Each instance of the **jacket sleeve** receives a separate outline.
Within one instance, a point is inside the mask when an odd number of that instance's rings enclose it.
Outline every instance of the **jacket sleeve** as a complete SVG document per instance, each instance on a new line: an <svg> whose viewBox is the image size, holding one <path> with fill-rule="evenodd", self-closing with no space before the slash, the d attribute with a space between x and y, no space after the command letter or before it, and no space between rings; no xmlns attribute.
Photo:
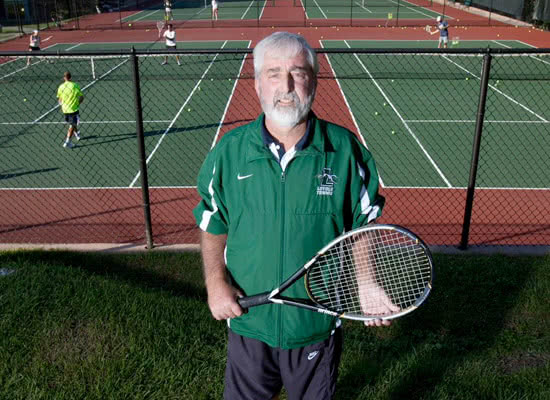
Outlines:
<svg viewBox="0 0 550 400"><path fill-rule="evenodd" d="M217 153L214 148L207 156L200 170L198 180L197 189L201 199L193 211L197 224L201 230L214 234L226 234L228 230L227 209L223 194L223 189L221 185L221 165L216 155Z"/></svg>
<svg viewBox="0 0 550 400"><path fill-rule="evenodd" d="M355 166L356 170L352 174L354 181L351 186L352 190L351 194L353 218L351 230L360 227L372 222L382 214L382 210L385 203L384 197L379 194L379 178L374 159L369 151L362 145L357 143Z"/></svg>

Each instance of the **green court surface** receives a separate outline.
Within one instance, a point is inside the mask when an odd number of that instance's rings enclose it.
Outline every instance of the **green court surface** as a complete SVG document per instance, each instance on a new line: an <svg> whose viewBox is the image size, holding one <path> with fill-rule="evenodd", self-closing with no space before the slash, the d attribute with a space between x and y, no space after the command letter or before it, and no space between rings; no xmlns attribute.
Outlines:
<svg viewBox="0 0 550 400"><path fill-rule="evenodd" d="M329 54L328 59L344 96L354 116L356 123L368 146L377 157L377 162L384 185L388 187L467 187L477 111L483 55L452 55L354 54L352 59L336 54ZM550 184L541 174L533 174L531 168L535 154L547 154L550 150L550 113L544 100L550 98L550 89L547 83L542 84L538 78L550 75L550 57L510 57L493 58L492 76L488 90L481 159L485 182L491 182L490 187L507 188L548 188ZM422 48L437 46L437 41L378 41L322 41L322 48L371 48L375 47ZM519 42L459 42L460 47L483 48L488 46L506 48L522 48L529 47ZM420 174L413 177L393 172L406 170L412 162ZM359 72L363 78L360 91L354 78ZM513 155L498 149L515 149Z"/></svg>
<svg viewBox="0 0 550 400"><path fill-rule="evenodd" d="M25 60L21 59L0 65L0 81L6 89L0 98L3 116L0 126L0 157L3 161L0 171L0 188L105 187L130 187L139 186L138 174L135 103L132 76L132 64L128 57L94 58L93 67L90 59L59 59L52 63L40 60L25 68ZM164 57L141 57L139 63L145 137L151 185L160 186L179 186L194 185L199 165L211 146L223 120L224 111L231 99L245 55L240 54L181 55L182 66L178 66L174 57L170 55L167 65L161 65ZM83 91L84 101L80 109L82 138L75 149L64 149L62 145L67 128L56 100L56 91L65 70L70 70ZM180 48L248 48L249 41L177 43ZM105 44L62 44L52 48L60 51L72 48L83 50L106 49ZM138 43L128 43L128 47L146 45Z"/></svg>
<svg viewBox="0 0 550 400"><path fill-rule="evenodd" d="M387 20L391 23L397 16L397 10L400 20L415 19L434 19L441 14L430 9L429 1L411 2L404 1L399 3L399 9L396 2L389 0L353 0L349 1L325 0L296 0L296 2L302 5L308 19L368 19Z"/></svg>
<svg viewBox="0 0 550 400"><path fill-rule="evenodd" d="M265 8L270 1L265 0L263 1L233 1L229 3L220 2L218 14L218 18L222 20L230 19L231 20L255 20L261 17ZM174 21L201 20L211 20L211 4L210 0L206 2L200 1L180 2L175 2L172 9L172 14ZM141 21L164 21L165 15L164 7L155 7L157 8L139 11L122 19L122 22L131 23Z"/></svg>
<svg viewBox="0 0 550 400"><path fill-rule="evenodd" d="M140 186L137 156L135 104L131 62L127 56L94 59L60 60L50 64L41 59L26 69L23 58L0 65L0 81L5 89L0 96L3 117L0 126L0 188L126 188ZM335 76L342 97L347 102L334 109L334 122L347 117L336 112L348 113L376 158L384 187L460 188L467 187L479 93L482 55L386 54L340 54L320 55L324 75ZM214 143L224 123L229 105L238 110L257 103L249 91L239 91L238 86L252 83L237 80L245 64L245 54L181 55L182 67L170 55L167 65L161 65L163 57L142 57L139 63L149 184L154 187L193 187L203 158ZM550 114L544 100L550 98L549 84L541 87L539 77L550 75L550 59L537 56L496 57L493 61L494 78L490 80L483 143L495 151L482 154L483 172L491 184L482 186L504 188L548 188L547 174L532 174L526 166L533 164L533 151L550 155ZM56 90L65 69L70 69L83 90L85 99L81 109L83 139L71 150L61 147L67 126L56 102ZM433 47L436 41L376 41L321 41L322 48ZM128 47L151 48L151 43L104 44L68 43L55 45L51 50L86 50ZM244 49L251 45L248 41L180 42L178 48ZM519 42L461 42L459 47L527 47ZM412 163L418 173L412 176L403 173ZM231 123L247 122L244 117L233 115ZM315 107L331 107L317 100ZM513 155L499 149L516 149Z"/></svg>

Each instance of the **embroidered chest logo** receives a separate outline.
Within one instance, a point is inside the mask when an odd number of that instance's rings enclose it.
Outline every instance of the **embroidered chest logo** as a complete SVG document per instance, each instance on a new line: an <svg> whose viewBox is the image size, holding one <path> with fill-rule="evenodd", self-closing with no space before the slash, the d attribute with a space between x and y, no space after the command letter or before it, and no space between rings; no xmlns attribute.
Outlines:
<svg viewBox="0 0 550 400"><path fill-rule="evenodd" d="M320 184L317 188L317 196L333 196L334 186L338 181L338 177L332 173L331 168L323 168L323 172L316 177L319 179Z"/></svg>

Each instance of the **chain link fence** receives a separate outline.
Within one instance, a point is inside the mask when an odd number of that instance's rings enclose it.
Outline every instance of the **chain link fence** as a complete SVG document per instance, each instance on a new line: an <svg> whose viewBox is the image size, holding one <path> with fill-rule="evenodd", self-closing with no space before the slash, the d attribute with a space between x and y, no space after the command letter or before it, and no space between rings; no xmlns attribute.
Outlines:
<svg viewBox="0 0 550 400"><path fill-rule="evenodd" d="M519 0L506 7L496 1L482 2L462 2L447 0L266 0L241 1L225 0L220 2L219 19L211 19L211 0L187 0L177 2L171 1L172 12L171 21L177 29L188 28L297 27L322 27L345 26L370 27L424 27L428 24L433 24L436 17L441 15L448 19L452 26L471 26L528 25L524 21L532 21L532 8L521 9L523 1ZM0 3L0 23L5 29L16 28L20 34L29 33L36 29L51 28L65 30L155 29L156 23L165 19L165 0L11 0Z"/></svg>
<svg viewBox="0 0 550 400"><path fill-rule="evenodd" d="M191 211L199 199L195 188L197 173L206 154L224 132L256 119L261 111L255 92L251 50L230 50L159 52L145 51L68 53L0 53L0 159L0 243L139 243L152 245L198 243L198 233ZM380 222L401 224L419 233L430 245L548 245L550 241L550 126L548 108L550 93L550 50L388 50L326 49L318 51L321 69L314 111L319 117L344 125L359 135L375 156L387 205ZM85 97L80 109L80 140L72 139L73 149L63 147L67 127L55 96L65 71L71 71L73 81L79 84Z"/></svg>

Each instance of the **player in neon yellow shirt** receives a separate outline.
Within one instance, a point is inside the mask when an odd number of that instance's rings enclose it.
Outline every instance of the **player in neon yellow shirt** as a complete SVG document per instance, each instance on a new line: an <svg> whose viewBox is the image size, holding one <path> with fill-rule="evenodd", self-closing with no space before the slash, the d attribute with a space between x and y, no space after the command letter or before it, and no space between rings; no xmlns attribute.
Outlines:
<svg viewBox="0 0 550 400"><path fill-rule="evenodd" d="M80 140L80 133L78 129L78 125L80 120L79 115L79 109L80 105L84 99L82 92L78 84L71 81L71 73L68 71L64 73L64 82L58 87L57 94L58 101L61 106L62 111L65 116L65 120L69 125L68 132L63 147L70 148L74 147L74 145L71 141L72 136L74 135L77 141Z"/></svg>

